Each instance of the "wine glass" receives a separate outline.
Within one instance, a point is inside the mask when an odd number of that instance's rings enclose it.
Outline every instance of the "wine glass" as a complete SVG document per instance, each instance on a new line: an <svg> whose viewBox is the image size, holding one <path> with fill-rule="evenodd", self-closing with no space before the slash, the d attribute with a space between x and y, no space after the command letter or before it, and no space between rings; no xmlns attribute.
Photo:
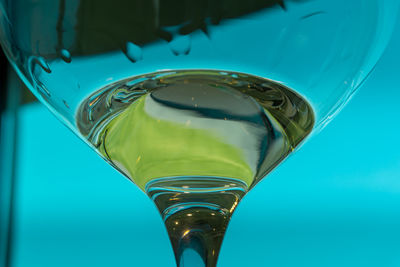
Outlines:
<svg viewBox="0 0 400 267"><path fill-rule="evenodd" d="M346 103L372 70L388 41L399 5L398 1L362 0L349 1L305 0L221 0L207 1L173 0L118 0L114 1L94 0L0 0L0 41L7 56L21 78L38 98L64 123L108 162L145 192L157 206L165 223L175 255L177 266L215 266L222 241L231 216L244 195L302 143L307 137L323 128Z"/></svg>

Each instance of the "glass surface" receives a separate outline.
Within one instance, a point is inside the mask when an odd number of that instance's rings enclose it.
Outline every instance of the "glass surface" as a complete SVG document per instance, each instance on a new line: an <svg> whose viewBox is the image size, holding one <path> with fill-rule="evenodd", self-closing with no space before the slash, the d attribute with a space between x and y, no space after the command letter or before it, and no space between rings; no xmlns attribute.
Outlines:
<svg viewBox="0 0 400 267"><path fill-rule="evenodd" d="M174 250L178 266L215 266L221 242L230 217L243 195L276 166L314 129L320 129L337 113L372 70L387 43L398 7L398 2L366 1L257 1L174 1L138 1L115 2L101 1L1 1L1 42L9 58L36 96L66 124L89 143L101 156L138 185L153 199L163 216Z"/></svg>

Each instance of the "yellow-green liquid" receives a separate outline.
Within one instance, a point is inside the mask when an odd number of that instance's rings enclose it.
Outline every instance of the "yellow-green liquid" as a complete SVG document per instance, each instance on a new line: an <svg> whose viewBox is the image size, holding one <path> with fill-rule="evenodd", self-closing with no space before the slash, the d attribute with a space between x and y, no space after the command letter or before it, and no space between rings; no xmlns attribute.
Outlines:
<svg viewBox="0 0 400 267"><path fill-rule="evenodd" d="M77 116L78 125L81 132L104 158L147 193L158 207L167 227L174 249L178 264L183 263L183 254L189 248L195 251L208 266L214 266L230 216L245 193L277 165L311 132L314 122L313 112L309 104L299 95L287 87L266 79L239 73L205 70L179 71L154 73L117 82L95 93L82 103Z"/></svg>

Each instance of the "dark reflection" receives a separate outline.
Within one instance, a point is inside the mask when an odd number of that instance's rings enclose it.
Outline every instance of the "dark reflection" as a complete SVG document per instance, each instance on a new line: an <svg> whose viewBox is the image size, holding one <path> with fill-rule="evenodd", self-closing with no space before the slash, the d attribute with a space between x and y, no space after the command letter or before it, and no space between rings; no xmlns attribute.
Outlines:
<svg viewBox="0 0 400 267"><path fill-rule="evenodd" d="M238 18L268 9L277 8L286 11L288 2L302 3L309 0L166 0L43 0L3 0L2 5L6 15L2 19L2 27L9 41L9 53L18 64L24 65L24 59L31 55L43 57L47 60L62 57L66 50L72 56L89 55L103 53L115 50L121 50L127 54L127 41L140 47L152 42L161 41L171 42L176 36L184 36L197 31L201 31L212 39L211 27L226 23L228 19Z"/></svg>
<svg viewBox="0 0 400 267"><path fill-rule="evenodd" d="M238 17L276 6L286 7L283 0L203 0L124 0L81 0L77 14L78 22L76 28L77 40L74 53L81 54L87 54L100 53L111 50L124 48L127 41L142 46L161 38L169 42L173 39L173 33L184 35L200 30L207 34L209 25L217 25L227 19ZM179 25L176 32L166 31L166 27ZM62 0L60 6L64 5Z"/></svg>
<svg viewBox="0 0 400 267"><path fill-rule="evenodd" d="M10 30L18 32L13 38L19 53L27 54L40 55L48 59L59 57L64 49L68 49L72 56L96 54L114 50L126 50L126 43L130 42L140 46L159 40L172 41L174 35L185 35L200 30L209 36L209 26L223 23L227 19L236 18L270 8L286 8L285 0L141 0L40 0L14 0L5 2L4 7L10 18ZM289 0L293 2L300 2L308 0Z"/></svg>

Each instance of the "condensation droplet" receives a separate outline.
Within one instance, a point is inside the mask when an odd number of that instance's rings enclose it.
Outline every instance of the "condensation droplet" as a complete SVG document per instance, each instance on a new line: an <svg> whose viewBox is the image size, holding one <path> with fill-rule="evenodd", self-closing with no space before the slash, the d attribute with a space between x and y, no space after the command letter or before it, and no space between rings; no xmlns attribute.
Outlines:
<svg viewBox="0 0 400 267"><path fill-rule="evenodd" d="M286 11L287 11L287 8L285 2L282 0L280 1L278 2L280 3L278 3L283 10Z"/></svg>
<svg viewBox="0 0 400 267"><path fill-rule="evenodd" d="M131 42L127 42L126 45L126 51L125 53L127 57L130 61L134 63L138 61L142 60L143 56L142 49L137 45Z"/></svg>
<svg viewBox="0 0 400 267"><path fill-rule="evenodd" d="M35 62L47 73L51 73L51 71L50 67L44 58L39 56L35 58Z"/></svg>
<svg viewBox="0 0 400 267"><path fill-rule="evenodd" d="M325 14L325 12L323 11L315 11L317 12L313 12L308 14L301 17L300 16L300 20L303 20L308 19L315 16L323 14Z"/></svg>
<svg viewBox="0 0 400 267"><path fill-rule="evenodd" d="M67 100L63 100L64 105L69 109L70 107L66 101Z"/></svg>
<svg viewBox="0 0 400 267"><path fill-rule="evenodd" d="M169 44L170 48L174 55L178 56L179 55L187 55L190 53L191 47L191 39L189 35L177 35Z"/></svg>
<svg viewBox="0 0 400 267"><path fill-rule="evenodd" d="M32 83L33 86L44 98L51 97L50 93L44 85L38 78L36 73L35 72L39 69L35 66L39 65L46 73L51 73L51 72L50 68L45 60L41 57L40 57L33 56L29 58L28 63L29 68L28 66L29 73Z"/></svg>
<svg viewBox="0 0 400 267"><path fill-rule="evenodd" d="M48 90L44 85L44 84L35 78L34 80L35 84L34 85L35 87L38 91L40 93L43 95L43 94L48 97L51 97L51 93Z"/></svg>
<svg viewBox="0 0 400 267"><path fill-rule="evenodd" d="M71 63L72 60L71 55L69 51L65 49L63 49L59 52L61 53L61 57L63 60L64 61L67 63Z"/></svg>

